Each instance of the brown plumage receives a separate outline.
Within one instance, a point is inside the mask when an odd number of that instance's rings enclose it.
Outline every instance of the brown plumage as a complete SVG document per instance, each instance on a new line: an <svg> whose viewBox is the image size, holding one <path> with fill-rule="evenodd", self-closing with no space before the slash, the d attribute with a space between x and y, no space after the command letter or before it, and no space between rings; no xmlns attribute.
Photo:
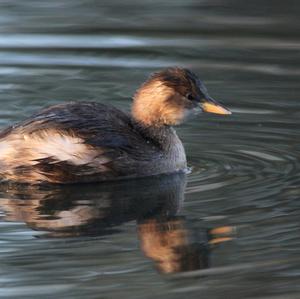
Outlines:
<svg viewBox="0 0 300 299"><path fill-rule="evenodd" d="M0 179L25 183L68 183L89 182L154 175L162 173L170 173L184 170L186 166L186 159L183 146L176 134L175 130L171 126L179 124L192 112L199 110L222 114L230 114L227 110L209 97L205 88L198 78L190 71L179 68L169 68L153 75L145 82L135 94L133 103L131 116L113 107L98 103L80 102L72 102L54 106L44 109L23 122L8 128L0 133Z"/></svg>

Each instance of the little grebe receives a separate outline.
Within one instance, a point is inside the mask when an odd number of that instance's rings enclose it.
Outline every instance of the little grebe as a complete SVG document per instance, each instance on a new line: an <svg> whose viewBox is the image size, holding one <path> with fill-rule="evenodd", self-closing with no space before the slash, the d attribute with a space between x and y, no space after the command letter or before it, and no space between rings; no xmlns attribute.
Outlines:
<svg viewBox="0 0 300 299"><path fill-rule="evenodd" d="M2 181L13 181L23 183L63 183L96 182L100 181L125 178L148 176L185 170L187 166L184 148L181 142L172 126L180 124L191 114L198 110L211 113L224 114L232 113L209 96L205 87L195 74L186 69L178 68L169 68L153 74L137 91L134 97L131 116L111 106L98 103L86 102L71 102L53 106L41 111L24 121L0 132L0 177Z"/></svg>

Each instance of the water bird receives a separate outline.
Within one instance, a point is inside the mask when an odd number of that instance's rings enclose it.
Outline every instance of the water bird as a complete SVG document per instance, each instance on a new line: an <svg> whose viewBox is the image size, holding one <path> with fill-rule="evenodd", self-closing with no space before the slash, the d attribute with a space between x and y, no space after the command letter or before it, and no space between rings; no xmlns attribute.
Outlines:
<svg viewBox="0 0 300 299"><path fill-rule="evenodd" d="M44 183L70 184L75 183L85 183L150 176L185 171L187 167L185 150L173 127L182 123L191 115L203 112L225 115L232 114L229 110L209 96L207 90L204 85L192 71L184 68L172 67L153 73L141 86L136 92L133 99L131 115L112 106L94 102L69 102L48 107L19 123L0 131L0 181L35 184Z"/></svg>

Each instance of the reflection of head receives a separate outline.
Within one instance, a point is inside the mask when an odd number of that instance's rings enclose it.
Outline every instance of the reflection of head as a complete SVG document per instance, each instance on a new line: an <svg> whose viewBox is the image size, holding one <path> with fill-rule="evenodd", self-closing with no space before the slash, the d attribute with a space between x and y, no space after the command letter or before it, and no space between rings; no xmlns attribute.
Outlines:
<svg viewBox="0 0 300 299"><path fill-rule="evenodd" d="M185 226L184 219L179 217L173 217L168 219L161 219L153 218L146 221L139 225L138 230L142 249L145 255L154 260L159 271L163 273L172 273L207 268L209 265L209 249L207 243L202 244L195 242L193 242L189 231Z"/></svg>

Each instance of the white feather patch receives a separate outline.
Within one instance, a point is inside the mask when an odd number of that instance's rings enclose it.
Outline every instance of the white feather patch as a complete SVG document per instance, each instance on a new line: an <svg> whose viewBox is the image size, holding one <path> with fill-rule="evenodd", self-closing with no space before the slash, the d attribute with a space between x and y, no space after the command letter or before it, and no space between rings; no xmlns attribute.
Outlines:
<svg viewBox="0 0 300 299"><path fill-rule="evenodd" d="M59 161L67 161L75 165L87 164L93 162L99 162L96 164L102 164L110 160L103 156L95 161L93 160L104 152L99 149L95 149L85 144L81 138L67 134L68 133L51 130L46 130L44 131L39 131L38 134L29 134L24 135L14 134L9 136L0 142L0 160L3 160L7 162L19 162L22 164L36 164L37 160L51 157Z"/></svg>

